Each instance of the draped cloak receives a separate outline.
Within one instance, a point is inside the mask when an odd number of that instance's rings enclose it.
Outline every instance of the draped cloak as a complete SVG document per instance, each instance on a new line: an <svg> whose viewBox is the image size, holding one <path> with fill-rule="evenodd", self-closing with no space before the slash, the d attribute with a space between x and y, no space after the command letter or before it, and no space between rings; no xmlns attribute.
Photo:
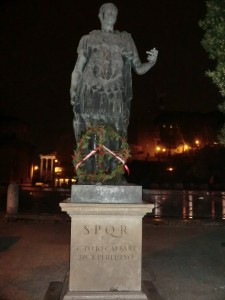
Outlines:
<svg viewBox="0 0 225 300"><path fill-rule="evenodd" d="M132 90L131 67L134 61L139 61L137 50L130 33L115 31L112 33L95 30L81 38L77 51L85 56L86 62L78 87L77 92L76 102L74 106L74 110L75 118L74 127L76 139L81 136L81 131L86 129L89 126L109 125L121 135L126 136L130 113L130 102L132 98ZM75 107L79 106L78 112Z"/></svg>

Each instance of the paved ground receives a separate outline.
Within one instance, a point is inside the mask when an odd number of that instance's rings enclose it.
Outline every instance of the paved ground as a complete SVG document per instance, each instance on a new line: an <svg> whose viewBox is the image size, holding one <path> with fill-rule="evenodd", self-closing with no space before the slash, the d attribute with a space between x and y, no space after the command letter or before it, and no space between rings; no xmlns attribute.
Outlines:
<svg viewBox="0 0 225 300"><path fill-rule="evenodd" d="M143 233L143 279L147 280L153 284L163 300L225 300L225 226L202 225L198 224L192 225L171 224L162 226L144 225Z"/></svg>
<svg viewBox="0 0 225 300"><path fill-rule="evenodd" d="M152 300L225 300L225 223L197 223L169 222L165 224L149 222L148 218L144 219L143 234L143 279ZM69 266L70 223L65 221L55 222L51 219L47 221L43 220L36 221L26 219L12 222L0 221L0 300L43 300L50 283L54 281L63 281Z"/></svg>

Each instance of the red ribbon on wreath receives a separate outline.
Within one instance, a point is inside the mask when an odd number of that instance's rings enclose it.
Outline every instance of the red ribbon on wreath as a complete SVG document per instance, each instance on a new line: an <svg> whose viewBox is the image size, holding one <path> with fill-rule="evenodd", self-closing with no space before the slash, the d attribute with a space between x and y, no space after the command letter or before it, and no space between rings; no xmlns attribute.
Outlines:
<svg viewBox="0 0 225 300"><path fill-rule="evenodd" d="M94 149L79 162L76 165L75 169L77 170L84 161L85 161L92 156L99 150L102 148L103 148L107 151L113 156L119 160L123 165L124 168L128 174L129 175L130 175L130 171L128 167L125 163L125 162L121 157L116 154L111 150L105 146L103 144L102 146L98 146Z"/></svg>

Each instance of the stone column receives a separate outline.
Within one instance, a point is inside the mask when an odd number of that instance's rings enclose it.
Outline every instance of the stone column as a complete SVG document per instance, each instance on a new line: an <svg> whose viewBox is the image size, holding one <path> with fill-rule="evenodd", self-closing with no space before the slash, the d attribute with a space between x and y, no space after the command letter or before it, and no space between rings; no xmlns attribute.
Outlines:
<svg viewBox="0 0 225 300"><path fill-rule="evenodd" d="M222 206L222 219L225 220L225 192L220 193L222 194L222 200L221 198Z"/></svg>
<svg viewBox="0 0 225 300"><path fill-rule="evenodd" d="M188 204L189 208L188 215L189 219L192 219L193 217L193 191L189 191L188 194Z"/></svg>
<svg viewBox="0 0 225 300"><path fill-rule="evenodd" d="M40 157L41 162L40 163L40 178L42 178L43 168L43 159L44 158Z"/></svg>
<svg viewBox="0 0 225 300"><path fill-rule="evenodd" d="M53 177L53 173L54 169L53 168L54 164L54 160L55 159L51 158L51 181Z"/></svg>
<svg viewBox="0 0 225 300"><path fill-rule="evenodd" d="M63 300L77 300L88 299L92 300L107 299L147 300L147 296L141 291L142 250L142 219L145 214L152 211L154 205L140 203L139 199L136 198L137 194L134 187L128 187L121 191L116 186L80 186L83 191L82 193L78 186L77 202L83 193L86 203L74 203L72 198L60 203L62 210L67 212L71 217L71 239L70 272L68 290ZM91 191L93 203L90 203L87 190L89 188L93 190ZM107 203L99 203L99 199L104 196ZM109 203L109 199L113 200L117 194L117 203ZM127 203L120 203L124 196L127 197ZM133 203L134 198L136 199L136 203Z"/></svg>
<svg viewBox="0 0 225 300"><path fill-rule="evenodd" d="M45 171L45 179L47 182L48 178L48 170L49 158L44 159L46 160Z"/></svg>
<svg viewBox="0 0 225 300"><path fill-rule="evenodd" d="M19 188L18 184L14 183L10 183L8 187L7 194L7 214L17 214L18 210L19 194Z"/></svg>

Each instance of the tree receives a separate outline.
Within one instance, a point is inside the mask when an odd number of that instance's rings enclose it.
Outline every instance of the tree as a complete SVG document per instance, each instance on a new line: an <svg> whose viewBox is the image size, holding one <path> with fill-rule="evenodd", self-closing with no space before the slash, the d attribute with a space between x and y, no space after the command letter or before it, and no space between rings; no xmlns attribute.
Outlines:
<svg viewBox="0 0 225 300"><path fill-rule="evenodd" d="M215 70L208 70L206 73L212 80L214 84L218 87L220 92L223 97L225 97L225 0L206 0L206 14L205 19L199 22L200 27L205 31L204 37L202 41L202 44L204 48L209 55L209 58L215 61ZM221 131L219 137L218 137L221 144L225 145L225 123ZM219 106L219 110L225 114L225 99Z"/></svg>

